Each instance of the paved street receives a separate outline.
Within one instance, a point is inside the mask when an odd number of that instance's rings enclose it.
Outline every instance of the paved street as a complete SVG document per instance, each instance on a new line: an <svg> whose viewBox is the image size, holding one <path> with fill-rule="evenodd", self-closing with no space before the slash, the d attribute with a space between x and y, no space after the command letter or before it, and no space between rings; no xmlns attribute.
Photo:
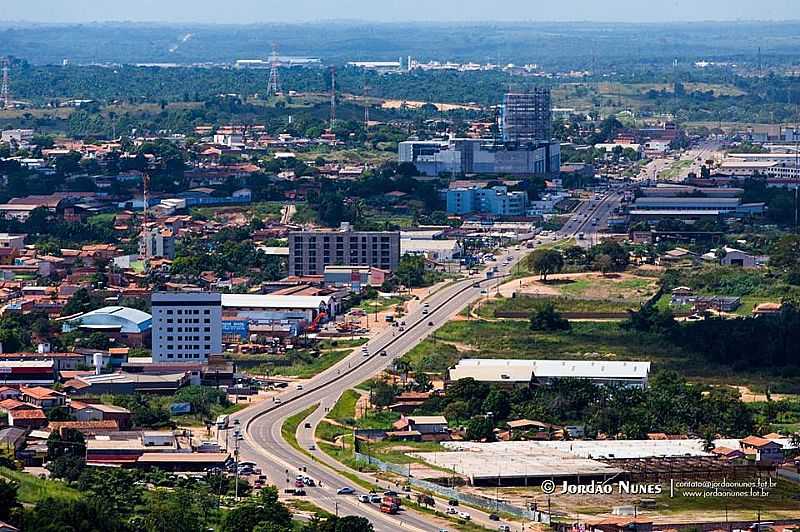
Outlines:
<svg viewBox="0 0 800 532"><path fill-rule="evenodd" d="M269 401L253 406L232 416L244 429L245 437L241 444L241 460L255 461L282 492L300 471L320 482L322 486L307 489L307 498L325 510L342 515L361 515L370 519L378 531L415 530L438 530L442 528L429 517L406 509L397 515L382 514L376 505L361 503L352 495L336 496L338 487L350 486L363 493L363 489L337 472L319 462L323 459L320 451L311 451L315 461L289 445L281 436L281 427L285 418L317 404L321 405L307 421L313 426L309 429L299 428L300 442L306 450L312 442L314 427L343 392L379 373L471 303L479 298L481 289L474 286L477 280L484 289L495 283L481 274L445 287L424 299L429 305L429 315L423 315L420 307L405 317L406 329L402 334L395 328L385 329L367 343L370 356L364 356L359 348L341 362L312 379L303 383L303 390L289 389L279 396L280 404ZM595 235L598 226L592 227L590 221L595 217L605 220L622 195L615 193L607 197L581 204L561 232L557 233L557 237L570 237L586 230ZM511 251L498 256L498 275L505 275L529 250ZM488 520L488 514L469 508L469 512L477 523L493 528L498 524ZM505 256L510 256L512 261L504 266ZM388 356L378 356L382 350L387 350Z"/></svg>

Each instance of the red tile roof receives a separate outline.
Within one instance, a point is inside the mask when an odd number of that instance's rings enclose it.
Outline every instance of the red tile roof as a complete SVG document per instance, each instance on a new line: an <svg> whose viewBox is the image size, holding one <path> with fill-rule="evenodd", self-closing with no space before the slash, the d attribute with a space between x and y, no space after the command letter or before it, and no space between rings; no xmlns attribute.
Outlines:
<svg viewBox="0 0 800 532"><path fill-rule="evenodd" d="M43 410L39 409L31 409L29 410L20 410L12 411L10 414L13 419L46 419L46 416Z"/></svg>

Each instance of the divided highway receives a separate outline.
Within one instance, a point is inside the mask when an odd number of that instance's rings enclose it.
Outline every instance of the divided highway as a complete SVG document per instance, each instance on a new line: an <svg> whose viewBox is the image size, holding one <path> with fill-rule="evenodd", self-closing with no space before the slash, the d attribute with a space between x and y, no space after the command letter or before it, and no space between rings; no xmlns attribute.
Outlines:
<svg viewBox="0 0 800 532"><path fill-rule="evenodd" d="M343 392L379 373L391 365L394 360L407 352L471 303L480 298L481 289L476 283L485 288L497 280L487 279L483 274L445 286L425 299L427 315L421 306L404 317L405 332L391 326L369 340L367 346L369 355L364 357L360 348L337 364L303 384L301 389L290 389L278 396L278 402L267 401L252 406L231 417L242 425L244 438L240 445L240 460L256 462L272 483L282 490L293 485L295 475L302 473L316 480L319 486L306 489L308 499L321 508L340 515L360 515L370 519L377 531L415 530L434 531L440 529L429 516L405 509L396 515L382 514L376 505L361 503L352 495L336 495L336 490L343 486L352 486L358 491L364 491L338 472L319 462L325 459L319 450L308 451L316 425ZM585 230L594 217L606 218L622 195L615 193L599 200L582 204L556 236L565 239ZM312 427L304 430L304 423L300 424L298 440L306 451L299 451L286 442L281 434L281 426L286 418L317 404L319 408L306 420ZM497 257L498 276L506 275L528 250L512 251ZM491 523L485 513L469 509L478 523L487 526ZM306 453L316 455L313 461ZM512 259L507 263L503 260L507 257ZM387 356L379 355L385 349Z"/></svg>

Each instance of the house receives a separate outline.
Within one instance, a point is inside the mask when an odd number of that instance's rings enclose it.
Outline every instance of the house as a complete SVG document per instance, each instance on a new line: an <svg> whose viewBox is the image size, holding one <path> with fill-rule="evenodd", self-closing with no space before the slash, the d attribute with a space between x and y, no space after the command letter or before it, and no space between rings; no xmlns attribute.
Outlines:
<svg viewBox="0 0 800 532"><path fill-rule="evenodd" d="M116 423L120 429L124 429L130 426L131 412L125 408L112 405L100 404L89 404L77 401L71 401L70 408L77 421L85 422L96 421L112 421Z"/></svg>
<svg viewBox="0 0 800 532"><path fill-rule="evenodd" d="M703 311L711 309L721 312L734 312L741 304L741 300L739 297L723 296L696 296L692 298L693 308L696 311Z"/></svg>
<svg viewBox="0 0 800 532"><path fill-rule="evenodd" d="M419 407L432 396L430 392L420 392L406 391L395 396L394 400L395 402L388 407L392 411L407 414Z"/></svg>
<svg viewBox="0 0 800 532"><path fill-rule="evenodd" d="M767 464L772 464L783 460L783 445L779 443L762 437L754 436L749 436L739 441L741 449L747 456L754 456L757 462Z"/></svg>
<svg viewBox="0 0 800 532"><path fill-rule="evenodd" d="M14 453L19 450L24 446L27 433L25 429L17 427L10 427L0 430L0 454L6 451L13 451Z"/></svg>
<svg viewBox="0 0 800 532"><path fill-rule="evenodd" d="M671 305L676 306L687 305L691 303L691 299L693 296L693 292L691 288L683 286L675 288L671 290Z"/></svg>
<svg viewBox="0 0 800 532"><path fill-rule="evenodd" d="M423 435L448 433L447 421L444 416L401 416L401 418L393 424L393 428L397 431L417 431Z"/></svg>
<svg viewBox="0 0 800 532"><path fill-rule="evenodd" d="M66 395L51 389L37 386L35 387L24 387L20 388L22 401L29 403L39 408L47 409L62 406L66 403Z"/></svg>
<svg viewBox="0 0 800 532"><path fill-rule="evenodd" d="M91 436L106 435L120 432L120 428L117 422L113 420L104 420L94 421L51 421L47 427L51 433L57 433L61 434L65 429L79 431L85 436Z"/></svg>
<svg viewBox="0 0 800 532"><path fill-rule="evenodd" d="M726 447L715 447L711 452L715 455L726 461L733 461L745 459L746 455L741 449L734 449Z"/></svg>
<svg viewBox="0 0 800 532"><path fill-rule="evenodd" d="M8 412L8 419L10 427L16 427L24 429L37 429L46 426L48 422L46 415L42 409L21 409Z"/></svg>
<svg viewBox="0 0 800 532"><path fill-rule="evenodd" d="M764 316L775 315L780 313L782 308L782 304L780 303L764 302L766 303L761 303L755 306L752 312L753 316Z"/></svg>
<svg viewBox="0 0 800 532"><path fill-rule="evenodd" d="M5 386L0 386L0 401L7 399L18 399L21 395L20 391L16 388Z"/></svg>

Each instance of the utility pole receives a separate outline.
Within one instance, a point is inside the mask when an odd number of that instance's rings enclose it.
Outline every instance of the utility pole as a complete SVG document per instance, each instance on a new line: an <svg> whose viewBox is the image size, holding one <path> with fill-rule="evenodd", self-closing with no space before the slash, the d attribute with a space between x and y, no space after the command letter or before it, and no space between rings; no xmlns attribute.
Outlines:
<svg viewBox="0 0 800 532"><path fill-rule="evenodd" d="M143 174L143 205L142 228L141 236L144 249L143 253L144 271L149 272L149 266L150 244L147 224L148 222L148 194L150 183L150 176L148 171Z"/></svg>
<svg viewBox="0 0 800 532"><path fill-rule="evenodd" d="M236 467L235 476L235 494L234 501L238 503L238 492L239 484L238 486L239 474L239 443L241 435L240 428L240 423L238 419L234 421L234 451L235 469Z"/></svg>

